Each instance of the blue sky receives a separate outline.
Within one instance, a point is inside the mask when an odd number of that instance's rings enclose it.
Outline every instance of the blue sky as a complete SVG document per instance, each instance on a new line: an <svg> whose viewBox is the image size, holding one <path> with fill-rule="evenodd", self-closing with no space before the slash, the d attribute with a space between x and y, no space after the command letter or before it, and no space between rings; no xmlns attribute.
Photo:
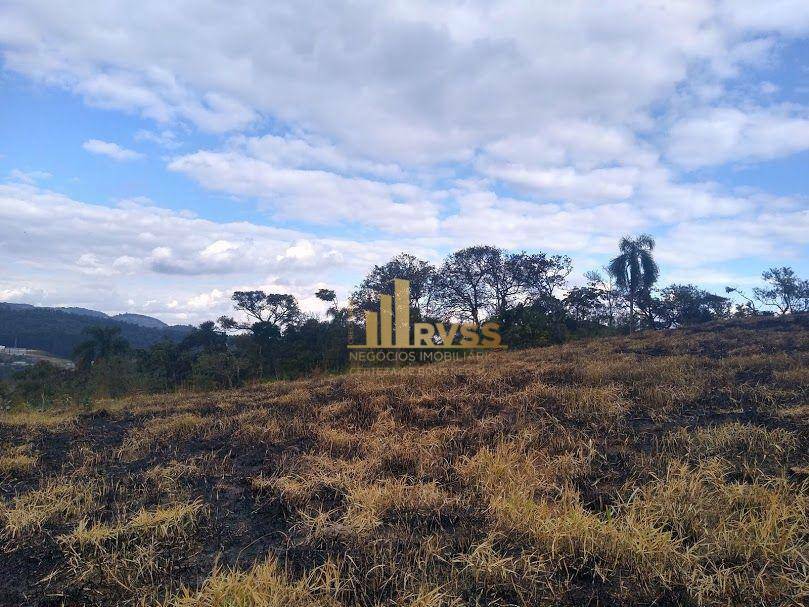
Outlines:
<svg viewBox="0 0 809 607"><path fill-rule="evenodd" d="M0 300L49 305L81 305L110 312L135 311L173 322L199 322L229 311L229 297L234 289L257 288L295 293L307 309L318 311L314 290L328 285L344 297L371 267L404 250L436 262L454 248L481 243L571 255L577 270L571 281L607 262L622 234L648 232L656 236L664 282L689 282L720 292L728 283L751 289L766 266L791 264L804 278L809 272L809 7L803 2L784 0L767 4L695 0L674 4L445 2L289 4L244 3L237 11L215 3L173 4L144 2L136 15L122 2L6 2L0 8L0 248L3 252Z"/></svg>

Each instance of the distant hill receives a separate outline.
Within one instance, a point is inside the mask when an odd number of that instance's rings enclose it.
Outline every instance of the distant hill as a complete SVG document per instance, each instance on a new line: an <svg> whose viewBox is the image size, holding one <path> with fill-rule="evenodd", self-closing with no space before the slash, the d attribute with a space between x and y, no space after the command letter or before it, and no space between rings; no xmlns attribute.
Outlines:
<svg viewBox="0 0 809 607"><path fill-rule="evenodd" d="M71 314L86 316L97 318L109 318L109 316L103 312L95 310L78 307L58 307L54 308L49 308Z"/></svg>
<svg viewBox="0 0 809 607"><path fill-rule="evenodd" d="M51 309L60 311L71 314L100 318L111 319L120 322L127 323L149 328L161 329L168 328L170 325L156 318L145 315L133 313L124 313L110 316L103 312L95 310L78 307L56 307Z"/></svg>
<svg viewBox="0 0 809 607"><path fill-rule="evenodd" d="M36 306L30 304L20 303L14 303L0 302L0 305L5 306L9 308L16 309L29 309L36 308Z"/></svg>
<svg viewBox="0 0 809 607"><path fill-rule="evenodd" d="M17 303L8 303L0 302L0 305L16 309L47 309L62 312L69 314L96 318L111 319L144 327L161 329L171 327L168 324L156 318L145 315L133 313L124 313L111 316L101 311L79 307L40 307L29 304Z"/></svg>
<svg viewBox="0 0 809 607"><path fill-rule="evenodd" d="M22 304L12 304L0 303L0 344L10 346L43 350L57 356L70 357L75 347L87 338L82 332L89 327L99 325L112 325L120 327L122 336L135 348L143 348L164 340L179 341L191 331L192 327L185 325L170 326L157 319L137 314L126 314L110 317L101 312L79 308L69 308L65 309L38 307Z"/></svg>
<svg viewBox="0 0 809 607"><path fill-rule="evenodd" d="M111 318L116 321L128 323L144 327L160 329L169 327L169 325L159 319L144 315L132 313L125 313L112 316Z"/></svg>

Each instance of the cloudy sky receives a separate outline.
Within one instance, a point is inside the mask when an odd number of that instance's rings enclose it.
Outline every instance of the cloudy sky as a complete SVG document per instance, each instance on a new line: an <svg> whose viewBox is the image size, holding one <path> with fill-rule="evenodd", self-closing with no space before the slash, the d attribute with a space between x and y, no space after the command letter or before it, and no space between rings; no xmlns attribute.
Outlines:
<svg viewBox="0 0 809 607"><path fill-rule="evenodd" d="M0 300L147 313L170 322L197 322L226 312L233 289L256 288L294 293L312 310L314 289L329 285L344 297L370 267L403 250L436 261L452 249L478 243L570 254L578 275L607 261L623 233L649 232L656 237L664 281L692 282L717 291L729 284L750 288L766 265L789 265L809 275L809 5L805 0L536 2L244 2L59 2L7 1L0 4Z"/></svg>

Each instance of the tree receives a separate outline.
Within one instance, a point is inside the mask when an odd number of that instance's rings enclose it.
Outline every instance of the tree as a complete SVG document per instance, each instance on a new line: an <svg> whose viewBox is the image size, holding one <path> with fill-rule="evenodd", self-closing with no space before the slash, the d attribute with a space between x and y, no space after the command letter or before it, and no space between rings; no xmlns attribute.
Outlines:
<svg viewBox="0 0 809 607"><path fill-rule="evenodd" d="M550 255L540 252L535 254L519 254L520 260L517 267L521 274L521 280L526 290L527 298L533 300L537 300L554 296L554 292L565 285L566 280L572 270L572 261L568 256L560 255Z"/></svg>
<svg viewBox="0 0 809 607"><path fill-rule="evenodd" d="M455 252L449 255L440 268L436 280L443 313L449 317L456 317L462 320L470 320L479 327L485 310L496 307L497 295L493 289L491 271L494 257L498 255L498 248L487 246L473 246Z"/></svg>
<svg viewBox="0 0 809 607"><path fill-rule="evenodd" d="M642 234L636 238L624 237L619 241L620 254L609 262L609 273L615 278L616 286L627 292L629 304L629 331L633 332L635 323L634 316L635 305L640 294L644 293L648 294L659 276L659 269L652 255L655 245L653 238L646 234Z"/></svg>
<svg viewBox="0 0 809 607"><path fill-rule="evenodd" d="M240 374L242 370L242 362L239 358L228 352L201 352L193 362L192 371L195 389L211 389L232 388L240 383Z"/></svg>
<svg viewBox="0 0 809 607"><path fill-rule="evenodd" d="M0 396L5 392L4 398L8 404L24 403L44 408L60 402L68 402L73 399L74 403L79 395L75 380L75 374L71 371L59 368L45 361L40 361L33 365L25 368L13 374L8 385L0 380Z"/></svg>
<svg viewBox="0 0 809 607"><path fill-rule="evenodd" d="M606 314L606 307L602 300L602 294L600 290L591 286L586 286L582 287L575 287L569 290L563 301L567 310L574 320L579 321L586 320L595 322L599 322Z"/></svg>
<svg viewBox="0 0 809 607"><path fill-rule="evenodd" d="M191 372L193 360L192 350L180 346L168 341L164 341L153 345L150 348L136 351L137 359L137 371L142 377L141 381L148 391L166 391L183 385L189 378Z"/></svg>
<svg viewBox="0 0 809 607"><path fill-rule="evenodd" d="M223 316L218 321L224 330L242 329L250 331L252 358L256 366L259 378L264 376L265 362L269 362L271 370L276 374L279 369L279 360L284 354L284 336L293 330L302 321L304 317L294 296L288 294L268 293L258 291L235 291L232 297L235 309L245 312L250 322L240 323L231 317Z"/></svg>
<svg viewBox="0 0 809 607"><path fill-rule="evenodd" d="M563 285L572 268L571 260L567 257L557 255L549 256L544 253L529 254L522 252L513 254L494 247L487 247L489 257L488 276L486 280L494 300L489 306L492 316L500 317L508 310L520 304L545 301L547 297L552 297L555 290Z"/></svg>
<svg viewBox="0 0 809 607"><path fill-rule="evenodd" d="M756 299L765 306L775 307L780 314L809 311L809 281L800 279L791 267L772 267L762 273L762 277L767 284L764 288L754 288L753 292Z"/></svg>
<svg viewBox="0 0 809 607"><path fill-rule="evenodd" d="M243 312L255 322L249 323L239 323L230 317L222 316L219 320L221 326L226 330L239 329L251 329L256 323L266 323L276 327L282 332L301 319L302 314L294 295L273 293L268 294L260 290L251 291L235 291L232 296L235 309Z"/></svg>
<svg viewBox="0 0 809 607"><path fill-rule="evenodd" d="M214 321L207 321L202 323L184 338L180 345L181 350L201 351L206 353L223 352L227 351L227 339L224 333L218 330Z"/></svg>
<svg viewBox="0 0 809 607"><path fill-rule="evenodd" d="M616 310L619 294L613 283L613 277L610 273L608 268L605 267L606 275L604 278L598 271L589 271L584 274L588 282L587 286L599 292L599 300L602 301L607 317L608 324L610 327L614 326Z"/></svg>
<svg viewBox="0 0 809 607"><path fill-rule="evenodd" d="M536 300L526 304L519 304L513 308L509 309L498 319L502 324L501 331L503 342L508 344L510 348L515 347L533 347L561 343L567 340L570 335L570 329L567 322L568 318L561 302L555 298L546 298L542 300Z"/></svg>
<svg viewBox="0 0 809 607"><path fill-rule="evenodd" d="M551 308L555 307L554 291L563 285L571 270L571 261L568 257L541 253L529 254L525 252L511 253L494 246L473 246L452 253L443 263L436 279L438 297L444 314L479 324L486 317L503 318L508 310L530 304L538 309L549 302Z"/></svg>
<svg viewBox="0 0 809 607"><path fill-rule="evenodd" d="M129 348L129 344L120 334L122 328L114 326L93 326L85 329L83 333L91 337L75 347L73 354L74 361L79 369L87 369L100 360L125 353Z"/></svg>
<svg viewBox="0 0 809 607"><path fill-rule="evenodd" d="M492 300L485 303L490 315L498 317L502 315L516 304L520 296L525 293L524 254L510 254L496 247L481 247L481 251L486 255L485 267L486 273L484 280Z"/></svg>
<svg viewBox="0 0 809 607"><path fill-rule="evenodd" d="M319 299L328 302L332 302L336 301L336 294L334 290L324 288L320 288L314 295Z"/></svg>
<svg viewBox="0 0 809 607"><path fill-rule="evenodd" d="M650 310L665 328L701 323L722 318L729 318L731 310L731 303L729 299L700 289L693 285L683 285L673 284L660 291L660 298L655 298Z"/></svg>
<svg viewBox="0 0 809 607"><path fill-rule="evenodd" d="M322 301L327 302L331 304L327 311L327 315L333 318L337 315L339 308L336 292L330 289L322 288L315 293L316 297Z"/></svg>
<svg viewBox="0 0 809 607"><path fill-rule="evenodd" d="M378 310L380 294L394 295L394 279L401 279L410 281L410 308L418 318L426 318L432 314L435 294L435 268L428 262L406 253L401 253L382 265L375 265L368 275L360 284L350 298L357 314L361 317L363 312L367 310Z"/></svg>
<svg viewBox="0 0 809 607"><path fill-rule="evenodd" d="M754 300L749 297L740 289L734 286L726 286L724 291L728 294L735 293L743 299L745 300L743 304L738 304L735 306L734 315L738 317L746 317L759 315L759 312L756 307Z"/></svg>

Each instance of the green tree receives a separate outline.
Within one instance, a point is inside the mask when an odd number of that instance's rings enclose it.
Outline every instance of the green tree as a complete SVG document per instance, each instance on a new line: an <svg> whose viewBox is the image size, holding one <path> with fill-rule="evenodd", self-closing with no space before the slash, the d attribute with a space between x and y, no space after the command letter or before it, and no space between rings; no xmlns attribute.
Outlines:
<svg viewBox="0 0 809 607"><path fill-rule="evenodd" d="M610 261L608 268L611 275L615 278L616 286L626 292L629 303L629 326L630 334L634 329L635 321L634 317L635 305L642 294L648 294L659 276L659 269L652 255L656 243L649 234L642 234L636 238L624 237L619 241L620 254Z"/></svg>
<svg viewBox="0 0 809 607"><path fill-rule="evenodd" d="M240 384L240 376L243 369L242 362L238 357L226 351L203 351L197 355L193 362L192 373L195 389L213 389L232 388Z"/></svg>
<svg viewBox="0 0 809 607"><path fill-rule="evenodd" d="M496 308L497 296L492 283L492 275L493 261L499 256L500 250L490 246L473 246L451 253L443 263L437 275L438 292L443 314L449 318L458 318L464 321L471 321L479 327L487 310Z"/></svg>
<svg viewBox="0 0 809 607"><path fill-rule="evenodd" d="M556 289L563 286L572 269L572 263L569 257L557 255L549 256L542 252L531 254L523 252L511 253L495 247L485 247L486 253L489 259L488 263L486 283L490 290L492 301L488 305L491 316L500 317L508 310L518 305L533 302L544 301L553 296Z"/></svg>
<svg viewBox="0 0 809 607"><path fill-rule="evenodd" d="M270 363L270 368L274 375L278 373L280 360L285 355L284 346L284 337L303 322L304 317L294 296L289 294L268 293L258 290L253 291L235 291L232 296L235 309L243 312L248 318L248 322L238 322L233 317L221 316L218 323L225 330L250 330L259 377L264 377L265 362Z"/></svg>
<svg viewBox="0 0 809 607"><path fill-rule="evenodd" d="M190 377L193 358L191 351L169 341L164 341L153 345L149 348L137 350L137 371L140 376L140 381L148 391L167 391L183 385Z"/></svg>
<svg viewBox="0 0 809 607"><path fill-rule="evenodd" d="M183 340L179 346L181 350L187 350L197 354L201 351L206 353L221 352L227 351L227 341L226 336L223 332L218 330L215 322L211 321L206 321L193 329Z"/></svg>
<svg viewBox="0 0 809 607"><path fill-rule="evenodd" d="M122 328L113 326L91 326L82 332L91 338L77 345L73 354L74 361L79 369L87 369L100 360L105 359L128 352L129 344L120 334Z"/></svg>
<svg viewBox="0 0 809 607"><path fill-rule="evenodd" d="M652 298L649 306L644 306L644 311L651 325L667 328L697 324L730 317L731 313L731 302L728 298L716 295L689 284L683 285L673 284L659 291L659 298Z"/></svg>
<svg viewBox="0 0 809 607"><path fill-rule="evenodd" d="M754 300L747 296L744 291L734 286L726 286L724 291L728 294L734 293L744 300L744 303L735 305L734 316L739 317L747 317L760 315L760 313L756 307Z"/></svg>
<svg viewBox="0 0 809 607"><path fill-rule="evenodd" d="M589 271L584 274L588 282L587 287L598 292L605 311L608 325L612 328L615 323L616 309L619 304L619 298L620 294L613 283L614 278L609 272L608 267L603 267L606 272L606 276L602 276L600 272L596 271Z"/></svg>
<svg viewBox="0 0 809 607"><path fill-rule="evenodd" d="M245 323L239 323L230 317L222 316L219 320L221 326L226 330L239 329L251 329L253 324L265 323L275 326L281 332L294 325L301 320L302 314L294 296L287 294L272 293L268 294L260 290L251 291L235 291L232 296L235 309L244 312L251 322Z"/></svg>
<svg viewBox="0 0 809 607"><path fill-rule="evenodd" d="M349 300L354 308L354 313L358 320L362 319L364 311L379 309L379 294L394 295L394 279L401 279L410 281L410 309L415 316L420 319L427 318L432 314L435 294L435 268L428 262L406 253L401 253L382 265L376 265L360 284Z"/></svg>
<svg viewBox="0 0 809 607"><path fill-rule="evenodd" d="M335 291L331 289L321 288L316 291L315 296L322 301L329 303L330 305L327 311L327 316L334 317L337 315L339 308L339 303Z"/></svg>
<svg viewBox="0 0 809 607"><path fill-rule="evenodd" d="M809 281L800 279L791 267L772 267L762 273L762 277L768 285L763 288L754 288L753 292L756 299L765 306L775 307L780 314L809 311Z"/></svg>
<svg viewBox="0 0 809 607"><path fill-rule="evenodd" d="M446 317L472 321L478 325L487 318L505 318L506 312L519 306L540 306L551 302L553 307L558 303L553 292L563 285L571 270L571 261L568 257L556 255L550 256L542 252L530 254L524 252L510 253L495 246L472 246L452 253L444 261L436 277L437 295L441 310Z"/></svg>
<svg viewBox="0 0 809 607"><path fill-rule="evenodd" d="M26 403L33 406L45 408L61 402L75 401L77 390L75 384L75 375L72 371L58 368L44 361L40 361L36 364L26 368L14 374L8 383L2 382L5 386L0 385L0 396L4 390L7 394L3 397L9 405Z"/></svg>
<svg viewBox="0 0 809 607"><path fill-rule="evenodd" d="M563 301L566 309L573 319L577 321L585 321L600 322L603 318L607 317L606 307L602 300L602 294L600 290L589 285L581 287L574 287L569 290Z"/></svg>

